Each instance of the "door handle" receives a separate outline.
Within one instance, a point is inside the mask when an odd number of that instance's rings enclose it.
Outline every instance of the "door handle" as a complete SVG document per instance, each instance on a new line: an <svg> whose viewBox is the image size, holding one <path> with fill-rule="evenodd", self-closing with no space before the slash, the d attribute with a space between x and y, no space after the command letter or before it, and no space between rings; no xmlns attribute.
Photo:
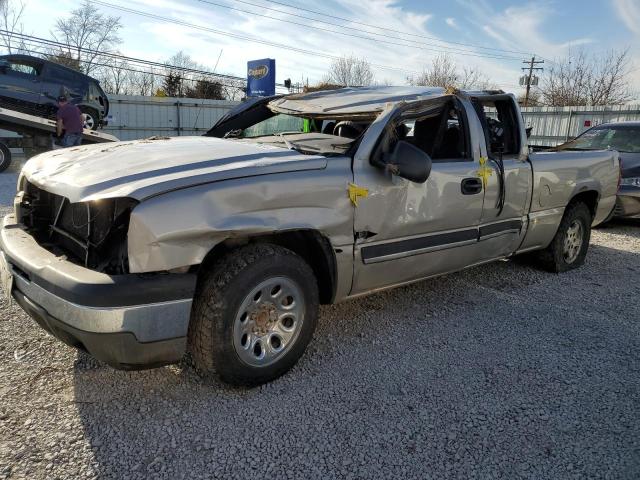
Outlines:
<svg viewBox="0 0 640 480"><path fill-rule="evenodd" d="M463 195L470 195L477 194L482 192L483 186L482 180L479 178L474 177L470 178L466 178L462 180L461 185L461 191Z"/></svg>

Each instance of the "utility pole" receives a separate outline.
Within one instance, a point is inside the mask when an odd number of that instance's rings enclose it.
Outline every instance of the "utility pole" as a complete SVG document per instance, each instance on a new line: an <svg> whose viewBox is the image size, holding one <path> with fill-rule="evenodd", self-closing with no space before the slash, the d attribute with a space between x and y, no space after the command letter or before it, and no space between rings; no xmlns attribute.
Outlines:
<svg viewBox="0 0 640 480"><path fill-rule="evenodd" d="M541 67L537 67L535 65L544 64L544 60L536 60L535 55L529 60L523 60L523 64L528 64L528 67L522 67L523 72L528 70L528 73L525 78L526 90L525 100L524 103L524 107L527 107L529 99L533 76L533 71L541 71L544 69ZM538 82L537 76L535 79L535 86ZM521 78L521 80L521 86L523 83Z"/></svg>

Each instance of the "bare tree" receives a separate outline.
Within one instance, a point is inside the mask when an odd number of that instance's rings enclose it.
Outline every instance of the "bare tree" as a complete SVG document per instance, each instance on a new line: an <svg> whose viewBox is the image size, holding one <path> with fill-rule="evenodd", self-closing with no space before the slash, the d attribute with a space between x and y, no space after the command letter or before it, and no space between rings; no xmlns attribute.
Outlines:
<svg viewBox="0 0 640 480"><path fill-rule="evenodd" d="M584 51L579 51L576 55L554 60L547 70L540 88L541 102L547 105L556 106L571 106L624 104L632 99L629 75L629 65L628 50L620 51L611 50L601 55L588 56Z"/></svg>
<svg viewBox="0 0 640 480"><path fill-rule="evenodd" d="M241 100L245 96L246 92L246 81L237 79L225 79L222 86L223 92L225 98L232 101Z"/></svg>
<svg viewBox="0 0 640 480"><path fill-rule="evenodd" d="M78 71L82 70L78 59L73 57L67 52L61 51L51 54L44 54L44 57L48 60Z"/></svg>
<svg viewBox="0 0 640 480"><path fill-rule="evenodd" d="M542 96L539 90L531 90L527 102L527 106L532 107L543 106ZM519 105L524 106L525 102L525 94L520 94L517 98Z"/></svg>
<svg viewBox="0 0 640 480"><path fill-rule="evenodd" d="M195 80L195 74L183 71L186 70L206 70L206 67L199 64L183 51L179 51L168 59L166 61L167 64L177 68L169 68L163 81L164 89L169 96L185 97L188 84Z"/></svg>
<svg viewBox="0 0 640 480"><path fill-rule="evenodd" d="M0 29L3 30L0 34L0 44L6 49L8 54L26 52L27 48L24 41L20 36L24 31L22 19L26 4L21 1L16 5L12 4L9 0L0 0Z"/></svg>
<svg viewBox="0 0 640 480"><path fill-rule="evenodd" d="M118 32L122 27L119 17L107 16L101 13L97 7L86 0L78 9L73 10L70 17L58 19L52 33L56 40L67 45L51 53L58 54L63 53L70 58L76 59L80 65L83 72L89 74L95 69L99 67L101 53L111 53L121 42Z"/></svg>
<svg viewBox="0 0 640 480"><path fill-rule="evenodd" d="M447 54L442 54L433 58L430 66L424 68L422 72L416 76L407 78L408 83L412 85L439 87L445 88L452 87L463 89L487 89L493 86L489 78L476 68L472 67L464 67L460 70L452 57Z"/></svg>
<svg viewBox="0 0 640 480"><path fill-rule="evenodd" d="M408 82L412 85L439 87L446 88L450 86L455 86L458 80L457 67L452 57L446 54L435 56L429 68L425 67L419 75L407 78Z"/></svg>
<svg viewBox="0 0 640 480"><path fill-rule="evenodd" d="M374 84L375 78L370 64L366 59L353 56L344 56L333 61L322 83L344 86L368 86Z"/></svg>
<svg viewBox="0 0 640 480"><path fill-rule="evenodd" d="M457 84L457 88L464 89L474 89L485 90L492 89L496 87L489 77L475 67L463 67L459 74Z"/></svg>
<svg viewBox="0 0 640 480"><path fill-rule="evenodd" d="M108 94L121 95L127 95L132 93L133 82L132 79L134 73L128 61L116 59L109 62L108 65L98 70L99 74L98 77L103 87Z"/></svg>
<svg viewBox="0 0 640 480"><path fill-rule="evenodd" d="M155 72L152 67L151 71L140 71L133 74L131 78L132 87L135 93L144 96L149 96L153 95L156 90L158 82L157 81L157 76Z"/></svg>

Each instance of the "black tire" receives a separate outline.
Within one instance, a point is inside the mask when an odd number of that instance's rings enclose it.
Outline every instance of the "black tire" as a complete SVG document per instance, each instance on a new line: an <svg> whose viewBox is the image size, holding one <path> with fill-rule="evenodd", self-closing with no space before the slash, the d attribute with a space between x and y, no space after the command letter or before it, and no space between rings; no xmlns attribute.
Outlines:
<svg viewBox="0 0 640 480"><path fill-rule="evenodd" d="M216 373L224 382L235 385L255 386L272 380L282 375L292 368L303 354L313 335L317 323L319 298L317 281L310 266L295 253L283 247L270 244L252 244L233 251L216 261L210 271L205 273L200 280L194 300L188 338L188 350L195 368L202 374ZM241 347L234 343L235 327L244 315L241 309L253 291L264 282L275 277L284 277L295 284L302 296L301 309L303 320L296 336L274 363L262 366L251 365L243 360L237 350ZM258 311L260 307L247 307Z"/></svg>
<svg viewBox="0 0 640 480"><path fill-rule="evenodd" d="M12 154L9 148L4 144L0 142L0 172L4 171L11 165L12 159Z"/></svg>
<svg viewBox="0 0 640 480"><path fill-rule="evenodd" d="M88 128L93 131L97 130L99 125L99 116L98 112L94 109L90 108L91 107L79 106L80 110L83 114L87 116L85 124L87 129Z"/></svg>
<svg viewBox="0 0 640 480"><path fill-rule="evenodd" d="M569 205L566 209L557 232L550 245L544 250L538 253L538 262L546 270L557 273L564 272L581 266L584 262L588 249L590 240L592 217L591 210L583 203L577 202ZM579 247L576 247L577 254L571 254L567 255L565 248L565 242L575 228L575 224L579 224L582 231L579 241ZM577 241L572 243L577 244Z"/></svg>

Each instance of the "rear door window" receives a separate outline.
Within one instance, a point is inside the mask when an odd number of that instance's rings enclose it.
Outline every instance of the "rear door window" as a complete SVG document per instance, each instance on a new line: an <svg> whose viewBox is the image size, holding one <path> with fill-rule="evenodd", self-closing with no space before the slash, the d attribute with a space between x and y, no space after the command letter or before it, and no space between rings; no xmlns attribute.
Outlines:
<svg viewBox="0 0 640 480"><path fill-rule="evenodd" d="M472 101L484 130L486 137L490 157L495 158L502 156L515 156L519 155L521 146L520 137L520 129L518 121L518 117L514 102L508 98L474 98Z"/></svg>
<svg viewBox="0 0 640 480"><path fill-rule="evenodd" d="M19 61L13 60L9 62L9 69L12 73L17 74L20 76L30 77L34 78L38 77L40 73L40 69L38 64L24 61Z"/></svg>

